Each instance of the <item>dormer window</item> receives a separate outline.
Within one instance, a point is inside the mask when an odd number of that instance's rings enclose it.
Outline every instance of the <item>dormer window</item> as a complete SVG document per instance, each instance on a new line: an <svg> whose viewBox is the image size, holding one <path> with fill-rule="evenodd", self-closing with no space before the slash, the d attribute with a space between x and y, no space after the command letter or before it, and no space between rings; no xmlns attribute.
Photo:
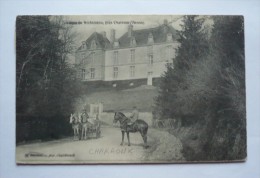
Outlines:
<svg viewBox="0 0 260 178"><path fill-rule="evenodd" d="M172 42L173 41L172 36L172 34L171 33L167 33L167 42Z"/></svg>
<svg viewBox="0 0 260 178"><path fill-rule="evenodd" d="M86 42L84 41L82 41L82 49L86 49Z"/></svg>
<svg viewBox="0 0 260 178"><path fill-rule="evenodd" d="M153 44L154 42L153 36L152 33L149 33L148 38L148 44Z"/></svg>
<svg viewBox="0 0 260 178"><path fill-rule="evenodd" d="M91 49L96 49L96 41L94 40L92 40L91 45Z"/></svg>
<svg viewBox="0 0 260 178"><path fill-rule="evenodd" d="M118 48L119 46L119 42L118 41L114 41L113 46L114 48Z"/></svg>
<svg viewBox="0 0 260 178"><path fill-rule="evenodd" d="M132 46L136 46L136 42L135 37L132 37L130 41L130 45Z"/></svg>

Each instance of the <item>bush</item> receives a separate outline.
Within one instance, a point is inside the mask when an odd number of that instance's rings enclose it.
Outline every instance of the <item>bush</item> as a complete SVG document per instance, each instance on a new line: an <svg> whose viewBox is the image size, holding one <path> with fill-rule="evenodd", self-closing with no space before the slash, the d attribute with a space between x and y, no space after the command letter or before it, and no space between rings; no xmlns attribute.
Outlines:
<svg viewBox="0 0 260 178"><path fill-rule="evenodd" d="M67 119L62 116L47 117L41 116L39 117L35 116L21 115L17 115L16 120L16 143L23 143L32 141L37 140L45 141L48 140L59 139L68 136L72 136L73 134L71 126L71 124L69 124L69 115Z"/></svg>

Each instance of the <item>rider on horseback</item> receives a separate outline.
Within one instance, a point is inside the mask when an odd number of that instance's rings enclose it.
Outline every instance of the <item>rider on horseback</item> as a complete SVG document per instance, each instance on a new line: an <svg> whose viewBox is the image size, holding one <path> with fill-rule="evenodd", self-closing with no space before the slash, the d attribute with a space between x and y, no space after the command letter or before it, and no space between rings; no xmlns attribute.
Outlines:
<svg viewBox="0 0 260 178"><path fill-rule="evenodd" d="M133 127L135 123L137 119L138 121L139 116L139 112L136 106L134 106L133 109L131 116L128 118L130 118L130 122L127 123L127 125L133 128Z"/></svg>

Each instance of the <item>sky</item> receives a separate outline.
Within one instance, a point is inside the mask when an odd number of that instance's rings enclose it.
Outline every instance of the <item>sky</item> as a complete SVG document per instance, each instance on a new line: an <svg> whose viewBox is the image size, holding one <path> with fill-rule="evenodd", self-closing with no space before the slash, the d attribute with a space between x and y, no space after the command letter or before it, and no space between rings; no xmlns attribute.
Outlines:
<svg viewBox="0 0 260 178"><path fill-rule="evenodd" d="M118 38L126 32L129 24L127 23L130 23L134 21L133 28L135 30L141 29L152 28L160 25L163 24L165 18L169 22L174 22L170 24L176 29L180 29L181 17L182 16L160 15L161 16L155 15L151 15L143 16L145 15L140 16L136 15L107 15L105 16L65 16L66 21L71 22L80 22L83 24L73 24L73 31L77 33L76 42L76 47L80 45L82 41L86 40L93 32L100 32L105 31L108 38L109 40L110 38L110 33L111 29L115 29L116 31L116 38ZM99 24L89 24L89 22L95 22Z"/></svg>
<svg viewBox="0 0 260 178"><path fill-rule="evenodd" d="M129 24L133 24L133 30L145 29L150 28L156 27L163 24L165 20L177 30L181 30L182 20L183 20L182 15L75 15L71 16L64 16L64 21L71 24L72 28L72 33L75 33L75 44L73 44L75 50L79 48L83 41L86 41L91 34L95 32L101 33L102 32L106 32L106 37L110 40L111 33L111 29L115 29L115 38L120 38L123 34L127 32ZM210 16L200 16L197 18L206 18L205 25L212 25L213 23L212 19L207 18ZM75 54L71 54L67 57L69 58L68 62L73 64L75 61Z"/></svg>
<svg viewBox="0 0 260 178"><path fill-rule="evenodd" d="M76 34L74 46L76 50L82 43L84 41L94 32L100 33L104 31L106 32L106 37L110 40L111 33L111 29L115 29L115 37L118 38L122 36L127 30L129 24L132 24L134 30L151 28L156 27L163 24L166 19L175 29L179 30L181 29L180 25L182 21L181 16L175 15L176 16L170 15L102 15L83 15L81 16L64 16L64 20L69 23L72 23L72 32ZM69 56L70 63L73 63L75 59L73 54ZM91 24L94 22L96 24Z"/></svg>

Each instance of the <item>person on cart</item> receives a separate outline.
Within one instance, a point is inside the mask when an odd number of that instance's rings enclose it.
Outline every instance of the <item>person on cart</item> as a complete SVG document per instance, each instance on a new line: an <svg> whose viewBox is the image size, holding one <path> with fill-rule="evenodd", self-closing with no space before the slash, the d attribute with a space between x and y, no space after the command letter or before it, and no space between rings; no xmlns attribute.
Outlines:
<svg viewBox="0 0 260 178"><path fill-rule="evenodd" d="M89 116L86 109L83 109L81 116L83 124L84 123L86 123L88 121L89 117Z"/></svg>

